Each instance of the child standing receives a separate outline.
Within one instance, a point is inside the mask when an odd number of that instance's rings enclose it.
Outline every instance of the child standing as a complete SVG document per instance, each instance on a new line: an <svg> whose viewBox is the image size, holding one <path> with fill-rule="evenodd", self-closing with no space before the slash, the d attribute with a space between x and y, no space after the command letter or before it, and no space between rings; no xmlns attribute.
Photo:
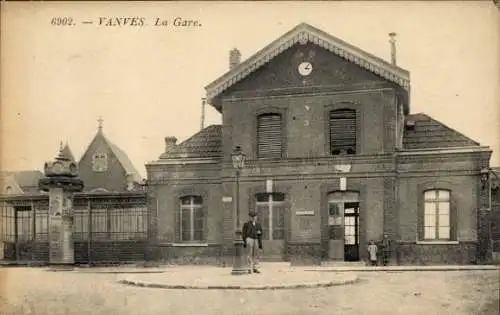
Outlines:
<svg viewBox="0 0 500 315"><path fill-rule="evenodd" d="M368 248L369 258L372 266L376 266L377 264L377 256L378 248L374 241L372 239L369 243Z"/></svg>

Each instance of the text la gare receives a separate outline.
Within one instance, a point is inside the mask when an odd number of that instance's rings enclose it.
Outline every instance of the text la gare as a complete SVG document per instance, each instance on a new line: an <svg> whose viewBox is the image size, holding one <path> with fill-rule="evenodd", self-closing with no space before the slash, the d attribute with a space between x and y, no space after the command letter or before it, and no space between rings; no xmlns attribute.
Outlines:
<svg viewBox="0 0 500 315"><path fill-rule="evenodd" d="M176 27L202 27L201 23L197 20L189 19L185 19L180 17L176 17L171 21L159 18L155 18L153 26L171 26L169 25Z"/></svg>

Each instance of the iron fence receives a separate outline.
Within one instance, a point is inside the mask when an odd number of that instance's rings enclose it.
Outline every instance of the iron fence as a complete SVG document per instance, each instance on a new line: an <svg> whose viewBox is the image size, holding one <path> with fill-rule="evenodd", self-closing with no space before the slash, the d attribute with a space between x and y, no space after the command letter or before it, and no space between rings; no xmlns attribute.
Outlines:
<svg viewBox="0 0 500 315"><path fill-rule="evenodd" d="M75 255L75 259L80 262L86 262L104 260L136 260L141 258L145 249L149 236L150 217L145 194L135 194L93 195L87 194L85 195L75 195L73 203L73 235ZM4 251L3 255L5 259L15 259L48 260L48 214L49 204L47 195L43 195L36 198L3 198L0 202L0 240L3 244Z"/></svg>

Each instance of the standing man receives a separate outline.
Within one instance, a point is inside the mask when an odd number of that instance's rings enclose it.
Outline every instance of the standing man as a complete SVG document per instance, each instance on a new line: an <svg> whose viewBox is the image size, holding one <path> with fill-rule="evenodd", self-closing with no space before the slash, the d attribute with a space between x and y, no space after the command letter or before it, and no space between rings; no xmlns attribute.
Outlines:
<svg viewBox="0 0 500 315"><path fill-rule="evenodd" d="M259 273L261 272L257 269L258 265L258 261L259 249L262 249L262 242L261 238L262 234L262 230L261 226L257 221L257 213L253 211L249 213L250 220L246 222L243 226L242 231L242 235L244 246L247 250L248 262L251 270L255 273Z"/></svg>
<svg viewBox="0 0 500 315"><path fill-rule="evenodd" d="M381 246L382 248L382 254L383 264L384 266L388 265L389 262L391 257L391 251L392 243L387 234L384 234L384 235Z"/></svg>

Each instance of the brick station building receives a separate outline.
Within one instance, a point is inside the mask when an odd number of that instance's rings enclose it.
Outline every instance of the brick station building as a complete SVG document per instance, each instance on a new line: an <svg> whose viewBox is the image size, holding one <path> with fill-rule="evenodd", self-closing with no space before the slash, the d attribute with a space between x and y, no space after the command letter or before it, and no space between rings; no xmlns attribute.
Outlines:
<svg viewBox="0 0 500 315"><path fill-rule="evenodd" d="M371 240L380 241L385 233L393 242L393 263L405 264L476 263L485 259L489 247L484 221L488 214L488 192L481 180L481 170L489 167L491 150L423 113L410 113L410 73L395 64L395 44L392 40L393 61L387 62L307 24L300 24L241 63L237 49L230 51L230 70L206 87L207 102L222 114L222 125L210 125L178 145L175 137L167 137L165 151L158 160L146 164L150 192L153 201L150 206L157 217L154 227L156 238L154 251L158 259L231 263L236 215L236 181L230 153L239 145L248 157L241 172L239 198L242 223L247 219L249 210L257 210L264 229L264 259L316 263L329 260L354 261L367 259L366 245Z"/></svg>

